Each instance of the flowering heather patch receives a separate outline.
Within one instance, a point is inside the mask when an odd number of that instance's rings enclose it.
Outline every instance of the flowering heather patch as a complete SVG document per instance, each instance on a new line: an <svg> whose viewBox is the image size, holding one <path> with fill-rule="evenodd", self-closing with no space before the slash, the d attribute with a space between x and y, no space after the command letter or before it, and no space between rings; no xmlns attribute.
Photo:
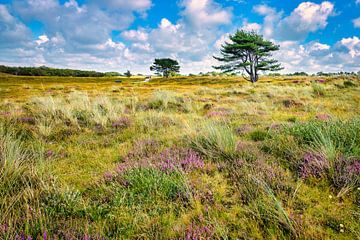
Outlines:
<svg viewBox="0 0 360 240"><path fill-rule="evenodd" d="M21 117L17 119L18 122L27 124L32 125L34 125L36 121L35 122L35 118L31 117Z"/></svg>
<svg viewBox="0 0 360 240"><path fill-rule="evenodd" d="M193 171L197 169L202 169L204 166L204 162L201 158L197 153L190 149L180 148L170 148L172 149L167 149L161 153L160 153L158 157L157 157L160 161L160 162L156 164L158 165L159 169L165 172L172 172L177 170L178 169L182 170L185 172L189 172Z"/></svg>
<svg viewBox="0 0 360 240"><path fill-rule="evenodd" d="M126 117L122 117L118 119L112 123L112 127L116 129L123 129L131 126L132 123L130 118Z"/></svg>
<svg viewBox="0 0 360 240"><path fill-rule="evenodd" d="M134 147L134 151L130 153L125 157L124 162L118 164L116 170L117 174L122 174L129 170L137 168L155 168L167 173L170 173L179 170L183 171L187 173L200 169L204 168L204 162L200 156L194 151L190 149L182 148L168 148L163 151L158 153L154 152L149 152L146 147L142 149L146 151L138 151ZM154 142L150 141L146 141L150 145L147 147L153 147Z"/></svg>
<svg viewBox="0 0 360 240"><path fill-rule="evenodd" d="M191 224L186 228L185 235L185 239L188 240L196 240L205 239L209 239L213 237L213 232L211 228L212 227L204 226L200 226L195 224Z"/></svg>
<svg viewBox="0 0 360 240"><path fill-rule="evenodd" d="M48 159L49 159L55 156L55 152L52 150L47 150L45 153L45 158Z"/></svg>
<svg viewBox="0 0 360 240"><path fill-rule="evenodd" d="M126 156L124 160L124 162L132 162L135 160L140 161L144 159L148 159L151 156L158 152L159 144L156 140L152 139L147 139L143 140L140 140L135 142L132 150Z"/></svg>
<svg viewBox="0 0 360 240"><path fill-rule="evenodd" d="M327 114L317 114L316 117L317 120L322 121L327 121L331 120L331 116Z"/></svg>
<svg viewBox="0 0 360 240"><path fill-rule="evenodd" d="M251 125L247 124L244 124L240 126L235 130L237 134L241 136L242 135L244 135L251 132L252 130L252 129Z"/></svg>
<svg viewBox="0 0 360 240"><path fill-rule="evenodd" d="M109 172L105 172L103 176L106 182L107 181L112 181L114 177L113 173Z"/></svg>
<svg viewBox="0 0 360 240"><path fill-rule="evenodd" d="M218 108L211 111L206 114L206 115L208 118L217 117L225 117L232 114L232 110L230 109L222 108Z"/></svg>
<svg viewBox="0 0 360 240"><path fill-rule="evenodd" d="M326 83L326 80L322 79L320 79L315 82L322 83Z"/></svg>
<svg viewBox="0 0 360 240"><path fill-rule="evenodd" d="M337 158L335 163L333 176L332 177L333 183L337 188L341 188L345 186L355 186L359 184L360 184L360 159L356 158L347 158L343 156L339 156L341 157Z"/></svg>
<svg viewBox="0 0 360 240"><path fill-rule="evenodd" d="M347 166L347 170L350 175L360 175L360 161L359 159L355 159L357 160L352 161L352 163Z"/></svg>
<svg viewBox="0 0 360 240"><path fill-rule="evenodd" d="M1 112L0 114L0 118L1 117L7 118L11 116L11 112Z"/></svg>
<svg viewBox="0 0 360 240"><path fill-rule="evenodd" d="M318 153L311 152L307 152L304 156L300 165L299 170L299 175L303 178L305 179L309 177L321 177L329 167L329 163L326 158L322 155Z"/></svg>

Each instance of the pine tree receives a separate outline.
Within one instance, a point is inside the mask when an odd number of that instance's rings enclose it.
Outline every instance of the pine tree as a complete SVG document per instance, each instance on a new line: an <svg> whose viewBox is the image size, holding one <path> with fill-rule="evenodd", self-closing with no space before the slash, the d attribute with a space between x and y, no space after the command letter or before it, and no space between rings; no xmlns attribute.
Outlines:
<svg viewBox="0 0 360 240"><path fill-rule="evenodd" d="M150 68L151 71L155 71L156 73L157 74L162 75L167 78L173 73L179 73L180 69L180 67L178 61L169 58L165 58L163 59L155 59L154 63L153 64Z"/></svg>
<svg viewBox="0 0 360 240"><path fill-rule="evenodd" d="M278 71L283 69L276 59L271 59L271 52L279 50L279 46L265 39L260 35L254 32L249 32L242 30L238 30L234 35L230 35L231 42L226 42L223 46L222 44L221 53L222 57L213 57L219 61L226 63L220 66L216 66L213 68L223 71L224 73L237 72L241 69L243 73L246 72L249 77L244 77L249 81L253 83L257 82L259 78L259 71Z"/></svg>

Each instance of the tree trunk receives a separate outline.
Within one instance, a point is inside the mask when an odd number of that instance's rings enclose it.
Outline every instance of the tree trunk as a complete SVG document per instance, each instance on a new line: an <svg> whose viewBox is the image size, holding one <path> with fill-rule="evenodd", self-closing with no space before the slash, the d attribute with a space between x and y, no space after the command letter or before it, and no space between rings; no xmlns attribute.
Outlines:
<svg viewBox="0 0 360 240"><path fill-rule="evenodd" d="M258 75L256 71L255 69L255 71L251 73L250 78L250 80L252 83L256 83L258 80Z"/></svg>

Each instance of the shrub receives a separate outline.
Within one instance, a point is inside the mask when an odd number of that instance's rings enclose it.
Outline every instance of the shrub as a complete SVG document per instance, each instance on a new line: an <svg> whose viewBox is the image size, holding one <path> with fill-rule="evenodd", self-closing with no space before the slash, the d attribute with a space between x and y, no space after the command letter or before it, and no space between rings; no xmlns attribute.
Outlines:
<svg viewBox="0 0 360 240"><path fill-rule="evenodd" d="M345 88L352 88L357 87L357 84L356 84L351 81L347 80L346 82L345 80L343 84Z"/></svg>
<svg viewBox="0 0 360 240"><path fill-rule="evenodd" d="M267 132L260 130L256 130L258 131L251 132L250 135L251 140L258 142L259 141L263 141L269 136L268 132Z"/></svg>

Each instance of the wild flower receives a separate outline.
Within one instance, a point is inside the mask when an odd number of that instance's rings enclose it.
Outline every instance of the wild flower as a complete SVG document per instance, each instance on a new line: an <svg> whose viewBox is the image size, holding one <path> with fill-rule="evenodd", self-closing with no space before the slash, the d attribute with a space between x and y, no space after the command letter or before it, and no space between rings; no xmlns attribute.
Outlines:
<svg viewBox="0 0 360 240"><path fill-rule="evenodd" d="M27 124L32 125L34 125L36 121L35 122L35 118L31 117L21 117L17 119L18 122Z"/></svg>
<svg viewBox="0 0 360 240"><path fill-rule="evenodd" d="M322 121L327 121L331 119L331 116L327 114L317 114L316 117L317 120Z"/></svg>
<svg viewBox="0 0 360 240"><path fill-rule="evenodd" d="M197 169L202 169L204 166L204 162L201 158L197 153L190 149L180 148L171 148L165 150L159 154L156 158L159 159L160 162L157 164L160 170L161 170L168 173L177 170L181 170L185 172L189 172L193 171Z"/></svg>
<svg viewBox="0 0 360 240"><path fill-rule="evenodd" d="M47 150L45 153L45 158L50 159L48 158L52 158L55 154L56 153L52 150Z"/></svg>
<svg viewBox="0 0 360 240"><path fill-rule="evenodd" d="M218 108L211 111L209 112L205 115L209 118L216 117L225 117L231 114L232 112L232 110L230 109L222 108Z"/></svg>
<svg viewBox="0 0 360 240"><path fill-rule="evenodd" d="M114 177L113 173L109 172L105 172L103 176L106 182L107 181L112 181L113 177Z"/></svg>
<svg viewBox="0 0 360 240"><path fill-rule="evenodd" d="M240 126L235 130L238 135L243 135L248 133L251 132L252 128L251 125L247 124L244 124Z"/></svg>
<svg viewBox="0 0 360 240"><path fill-rule="evenodd" d="M329 163L326 158L322 155L317 153L311 152L307 152L304 156L300 165L299 170L299 175L303 178L305 179L309 177L321 177L329 167Z"/></svg>
<svg viewBox="0 0 360 240"><path fill-rule="evenodd" d="M335 161L333 168L333 171L331 171L331 179L334 186L340 189L340 188L347 187L352 187L357 185L360 184L360 160L356 158L347 158L343 156L339 156Z"/></svg>
<svg viewBox="0 0 360 240"><path fill-rule="evenodd" d="M349 166L347 168L347 172L352 175L360 175L360 160L356 159L356 160L351 163L353 164L349 164Z"/></svg>
<svg viewBox="0 0 360 240"><path fill-rule="evenodd" d="M131 122L130 118L126 117L121 117L123 118L120 118L116 120L112 123L112 127L116 129L123 129L128 127L131 126L132 122Z"/></svg>
<svg viewBox="0 0 360 240"><path fill-rule="evenodd" d="M212 237L213 235L211 228L212 227L206 226L199 226L195 224L191 224L186 228L185 235L185 239L188 240L193 240L208 239Z"/></svg>

